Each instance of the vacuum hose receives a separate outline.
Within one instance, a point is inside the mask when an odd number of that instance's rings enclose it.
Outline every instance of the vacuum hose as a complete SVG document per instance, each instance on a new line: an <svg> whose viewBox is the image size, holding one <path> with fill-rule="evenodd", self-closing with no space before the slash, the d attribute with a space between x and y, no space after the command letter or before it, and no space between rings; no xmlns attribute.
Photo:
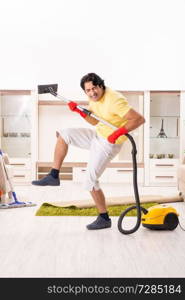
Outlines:
<svg viewBox="0 0 185 300"><path fill-rule="evenodd" d="M137 179L137 162L136 157L137 151L135 142L132 136L128 134L125 134L128 138L130 141L132 145L132 152L133 170L133 181L134 193L135 197L136 205L130 207L123 211L118 220L118 229L121 233L126 234L130 234L136 232L139 227L141 223L141 213L142 211L145 215L148 211L146 209L140 206L140 202L138 190ZM129 211L134 210L132 209L136 209L137 213L137 220L136 224L132 229L128 230L123 229L122 224L123 219Z"/></svg>

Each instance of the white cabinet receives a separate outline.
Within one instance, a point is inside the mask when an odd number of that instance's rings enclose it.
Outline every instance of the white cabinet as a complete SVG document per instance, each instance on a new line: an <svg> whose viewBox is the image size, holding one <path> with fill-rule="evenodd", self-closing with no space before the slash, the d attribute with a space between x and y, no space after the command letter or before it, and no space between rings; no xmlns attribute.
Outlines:
<svg viewBox="0 0 185 300"><path fill-rule="evenodd" d="M13 166L14 180L18 183L27 183L46 174L46 170L37 168L38 163L48 168L48 163L52 164L54 151L54 147L56 142L56 130L60 128L73 127L83 127L92 128L92 125L89 124L77 114L72 113L65 104L50 95L40 95L39 100L37 93L32 91L0 91L0 148L9 155L10 161ZM177 184L177 167L182 161L184 155L185 143L185 91L120 91L127 99L130 105L137 111L144 115L146 123L130 133L133 137L135 141L137 149L138 177L138 183L147 186L169 186ZM119 153L111 162L111 167L107 168L100 178L100 182L108 182L132 183L133 178L132 161L132 157L131 153L132 149L131 143L127 139ZM89 158L89 151L73 147L69 147L69 151L64 162L71 164L69 169L63 169L61 175L63 179L79 182L85 177L85 168L81 167L75 167L80 163L85 164ZM86 106L88 102L82 101L76 101L82 106Z"/></svg>
<svg viewBox="0 0 185 300"><path fill-rule="evenodd" d="M32 95L32 91L28 90L0 90L0 147L2 151L8 155L10 162L12 166L13 178L14 183L26 183L30 182L31 178L31 158L32 138L31 134L32 128L32 109L34 101Z"/></svg>
<svg viewBox="0 0 185 300"><path fill-rule="evenodd" d="M168 186L177 185L177 169L182 157L182 151L183 147L182 138L184 130L183 129L183 108L184 104L182 100L183 91L149 91L145 93L145 116L146 122L144 126L145 130L144 140L145 156L144 163L145 161L145 186Z"/></svg>
<svg viewBox="0 0 185 300"><path fill-rule="evenodd" d="M169 186L178 184L176 175L178 163L181 162L185 147L185 92L181 91L121 91L133 108L145 116L146 123L130 133L133 137L136 143L137 151L138 175L138 183L147 186L158 186L162 185ZM35 126L35 154L33 149L32 154L35 158L35 162L51 163L53 160L53 154L56 141L56 131L58 128L75 127L87 127L92 128L92 126L86 122L76 114L71 113L66 105L59 101L44 99L45 95L42 95L42 101L38 101L38 109L37 120L38 126ZM132 157L131 153L132 149L131 143L127 139L118 155L111 162L112 165L117 164L115 167L107 168L100 178L100 182L119 182L132 183L133 178L132 165ZM87 150L70 147L68 154L65 159L65 162L73 164L73 180L77 182L81 182L85 175L85 168L75 167L75 163L86 163L89 158L89 151ZM161 130L165 132L165 137L160 137ZM82 106L86 106L87 103L77 101ZM128 167L125 165L129 163Z"/></svg>

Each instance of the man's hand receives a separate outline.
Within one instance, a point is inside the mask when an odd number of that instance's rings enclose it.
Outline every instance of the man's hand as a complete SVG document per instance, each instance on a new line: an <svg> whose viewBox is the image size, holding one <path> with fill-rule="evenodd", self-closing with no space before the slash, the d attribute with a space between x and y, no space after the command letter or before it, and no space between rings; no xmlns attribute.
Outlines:
<svg viewBox="0 0 185 300"><path fill-rule="evenodd" d="M110 143L114 144L118 138L122 135L124 135L128 133L127 129L124 127L120 127L122 128L119 128L115 131L107 138Z"/></svg>
<svg viewBox="0 0 185 300"><path fill-rule="evenodd" d="M70 101L68 104L69 107L71 111L77 112L78 113L84 118L86 118L87 115L82 111L79 109L77 107L78 104L76 102Z"/></svg>

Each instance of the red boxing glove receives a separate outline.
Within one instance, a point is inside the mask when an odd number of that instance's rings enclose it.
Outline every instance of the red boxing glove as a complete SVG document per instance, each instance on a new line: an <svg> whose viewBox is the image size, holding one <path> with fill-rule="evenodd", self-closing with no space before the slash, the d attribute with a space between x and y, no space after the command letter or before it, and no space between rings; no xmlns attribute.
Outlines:
<svg viewBox="0 0 185 300"><path fill-rule="evenodd" d="M69 107L71 111L77 112L78 113L84 118L87 116L84 112L77 108L77 104L78 105L76 102L70 101L68 104Z"/></svg>
<svg viewBox="0 0 185 300"><path fill-rule="evenodd" d="M107 138L110 143L114 144L118 138L122 135L124 135L128 133L127 129L124 127L120 127L122 128L119 128L115 131Z"/></svg>

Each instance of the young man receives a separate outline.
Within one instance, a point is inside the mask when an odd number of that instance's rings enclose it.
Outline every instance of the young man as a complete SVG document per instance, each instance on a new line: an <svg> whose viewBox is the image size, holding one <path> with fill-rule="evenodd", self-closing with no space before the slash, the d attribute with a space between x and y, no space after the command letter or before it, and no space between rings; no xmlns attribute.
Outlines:
<svg viewBox="0 0 185 300"><path fill-rule="evenodd" d="M137 128L145 122L144 118L130 106L122 94L112 90L104 85L104 81L96 73L89 73L82 78L80 83L81 87L89 98L89 110L100 118L107 121L119 129L113 132L111 128L103 124L92 117L88 116L77 108L77 103L73 102L68 103L69 108L74 112L79 113L85 120L93 125L97 125L96 130L85 128L71 128L60 130L58 133L58 139L55 147L53 167L48 175L40 180L36 181L32 181L32 184L41 186L52 185L60 185L59 174L60 168L68 150L68 145L72 145L90 150L90 158L87 167L87 172L84 186L91 194L98 210L99 214L96 220L92 223L86 226L90 230L107 228L111 227L111 220L107 212L106 203L104 194L99 185L98 179L101 175L110 161L118 154L121 149L122 145L127 138L125 134Z"/></svg>

